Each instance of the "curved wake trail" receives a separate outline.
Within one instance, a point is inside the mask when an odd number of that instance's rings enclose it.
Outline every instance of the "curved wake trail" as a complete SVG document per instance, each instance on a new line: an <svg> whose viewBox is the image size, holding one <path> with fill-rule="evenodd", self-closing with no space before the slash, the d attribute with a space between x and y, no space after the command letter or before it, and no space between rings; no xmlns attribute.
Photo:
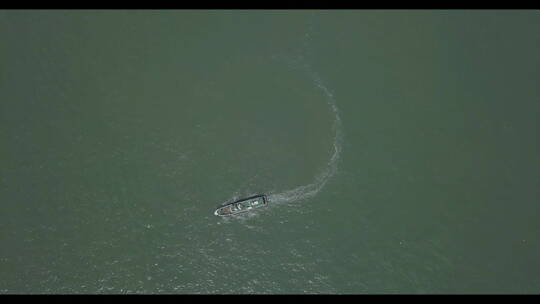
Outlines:
<svg viewBox="0 0 540 304"><path fill-rule="evenodd" d="M337 166L342 148L342 141L341 120L334 96L332 92L325 86L320 78L315 71L314 72L308 64L303 64L303 68L312 80L316 87L322 91L326 98L327 103L334 115L333 127L334 131L333 153L328 162L324 170L318 174L313 182L306 185L302 185L292 189L278 193L268 195L269 201L273 203L288 203L313 197L318 194L320 190L324 187L328 180L336 173L338 166Z"/></svg>
<svg viewBox="0 0 540 304"><path fill-rule="evenodd" d="M273 55L272 58L289 64L290 66L298 68L307 74L316 88L322 92L330 109L334 115L333 125L332 127L334 131L333 152L324 169L317 175L312 183L296 187L292 189L277 193L269 193L267 196L269 201L273 204L289 203L310 198L318 194L332 176L337 172L338 164L342 147L342 126L341 119L334 95L323 82L316 72L304 58L308 57L310 40L314 29L314 24L311 22L302 42L302 47L296 55L291 57L282 55Z"/></svg>

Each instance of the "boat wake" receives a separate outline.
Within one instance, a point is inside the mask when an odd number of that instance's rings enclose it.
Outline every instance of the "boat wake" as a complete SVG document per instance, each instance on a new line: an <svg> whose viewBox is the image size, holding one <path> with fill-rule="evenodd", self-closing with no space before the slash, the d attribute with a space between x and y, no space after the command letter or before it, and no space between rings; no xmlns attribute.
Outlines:
<svg viewBox="0 0 540 304"><path fill-rule="evenodd" d="M337 172L338 164L342 147L342 126L341 119L334 95L324 84L316 72L312 69L310 65L304 62L301 66L302 68L312 80L314 84L324 95L328 105L334 116L333 127L334 133L333 152L325 168L317 175L312 183L306 185L302 185L292 189L278 193L269 193L268 197L270 204L283 203L289 203L307 199L313 197L318 194L332 176ZM302 60L303 56L299 58Z"/></svg>
<svg viewBox="0 0 540 304"><path fill-rule="evenodd" d="M302 46L292 55L277 54L271 55L272 59L284 63L293 69L297 69L306 74L313 84L323 95L330 110L333 114L334 118L332 127L334 132L333 145L333 151L326 165L321 172L317 175L312 183L299 186L295 188L280 192L275 193L271 192L266 194L270 205L290 203L307 199L316 196L337 171L342 147L342 124L340 115L334 95L330 89L326 86L314 68L308 62L307 57L310 57L310 44L314 27L313 22L311 22L309 28L302 41Z"/></svg>

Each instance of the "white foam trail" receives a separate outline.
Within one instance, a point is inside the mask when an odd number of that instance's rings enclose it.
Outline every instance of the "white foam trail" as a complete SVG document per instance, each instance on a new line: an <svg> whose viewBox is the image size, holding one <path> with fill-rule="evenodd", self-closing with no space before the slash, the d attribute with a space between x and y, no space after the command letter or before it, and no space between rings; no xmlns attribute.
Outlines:
<svg viewBox="0 0 540 304"><path fill-rule="evenodd" d="M312 183L296 187L292 189L277 193L269 193L267 196L271 205L289 203L304 200L313 197L318 194L332 176L337 172L339 160L342 148L342 124L340 114L333 93L324 84L316 72L307 64L300 64L302 70L304 70L312 80L314 84L325 96L327 104L334 115L333 126L334 133L333 148L333 152L326 165L322 171L317 175ZM237 215L238 218L249 219L258 215L258 211L251 213L242 213ZM272 58L277 59L280 57L295 67L299 62L290 58L286 59L280 56L275 56ZM234 200L241 196L237 193L233 199ZM304 61L301 55L299 61Z"/></svg>
<svg viewBox="0 0 540 304"><path fill-rule="evenodd" d="M337 172L338 162L342 148L342 139L341 120L338 108L333 93L325 86L320 78L314 70L307 64L302 64L303 68L313 81L317 88L319 88L325 96L329 106L334 115L333 130L334 128L334 141L333 146L334 150L324 170L317 175L313 183L296 187L296 188L282 192L268 195L268 198L271 203L288 203L313 197L322 189L330 178Z"/></svg>
<svg viewBox="0 0 540 304"><path fill-rule="evenodd" d="M296 187L292 189L277 193L270 193L267 196L271 204L289 203L306 199L313 197L318 194L332 176L337 172L340 155L342 148L342 125L338 107L334 96L330 89L326 86L316 72L307 62L305 58L309 57L310 43L314 30L314 26L313 19L311 19L308 27L308 31L304 36L301 48L294 58L288 56L278 55L273 55L272 59L281 61L287 63L292 67L299 67L312 80L314 85L324 94L328 105L334 115L333 128L334 132L333 153L324 169L317 175L312 183Z"/></svg>
<svg viewBox="0 0 540 304"><path fill-rule="evenodd" d="M313 197L318 194L332 176L337 172L340 155L342 148L342 126L341 119L334 95L321 79L318 74L307 61L311 49L310 45L315 29L315 18L310 18L307 31L302 42L302 46L296 56L298 60L281 58L295 65L299 65L301 69L306 73L316 87L321 90L325 97L328 105L334 116L333 127L334 133L333 152L325 168L317 175L312 183L304 185L285 191L268 195L269 201L274 204L279 203L289 203L306 199ZM280 55L273 58L281 57Z"/></svg>

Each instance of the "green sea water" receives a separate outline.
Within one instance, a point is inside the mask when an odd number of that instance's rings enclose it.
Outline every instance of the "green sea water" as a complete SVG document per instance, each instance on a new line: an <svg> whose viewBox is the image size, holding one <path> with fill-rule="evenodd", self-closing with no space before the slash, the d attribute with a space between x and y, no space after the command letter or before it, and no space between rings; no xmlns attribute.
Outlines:
<svg viewBox="0 0 540 304"><path fill-rule="evenodd" d="M29 11L0 10L0 294L41 293L319 294L366 293L540 293L540 11L389 11L367 10L334 11L240 10ZM212 215L216 207L232 200L260 193L269 195L269 206L263 210L226 219Z"/></svg>

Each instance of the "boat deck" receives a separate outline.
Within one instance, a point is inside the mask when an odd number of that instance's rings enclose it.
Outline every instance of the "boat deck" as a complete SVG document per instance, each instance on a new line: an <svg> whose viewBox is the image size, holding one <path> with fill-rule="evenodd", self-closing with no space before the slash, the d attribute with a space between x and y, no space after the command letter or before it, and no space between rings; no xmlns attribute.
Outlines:
<svg viewBox="0 0 540 304"><path fill-rule="evenodd" d="M250 211L257 208L263 207L267 205L267 199L265 195L258 195L246 198L235 201L219 208L214 212L215 215L220 216L225 216L232 215L245 212Z"/></svg>

